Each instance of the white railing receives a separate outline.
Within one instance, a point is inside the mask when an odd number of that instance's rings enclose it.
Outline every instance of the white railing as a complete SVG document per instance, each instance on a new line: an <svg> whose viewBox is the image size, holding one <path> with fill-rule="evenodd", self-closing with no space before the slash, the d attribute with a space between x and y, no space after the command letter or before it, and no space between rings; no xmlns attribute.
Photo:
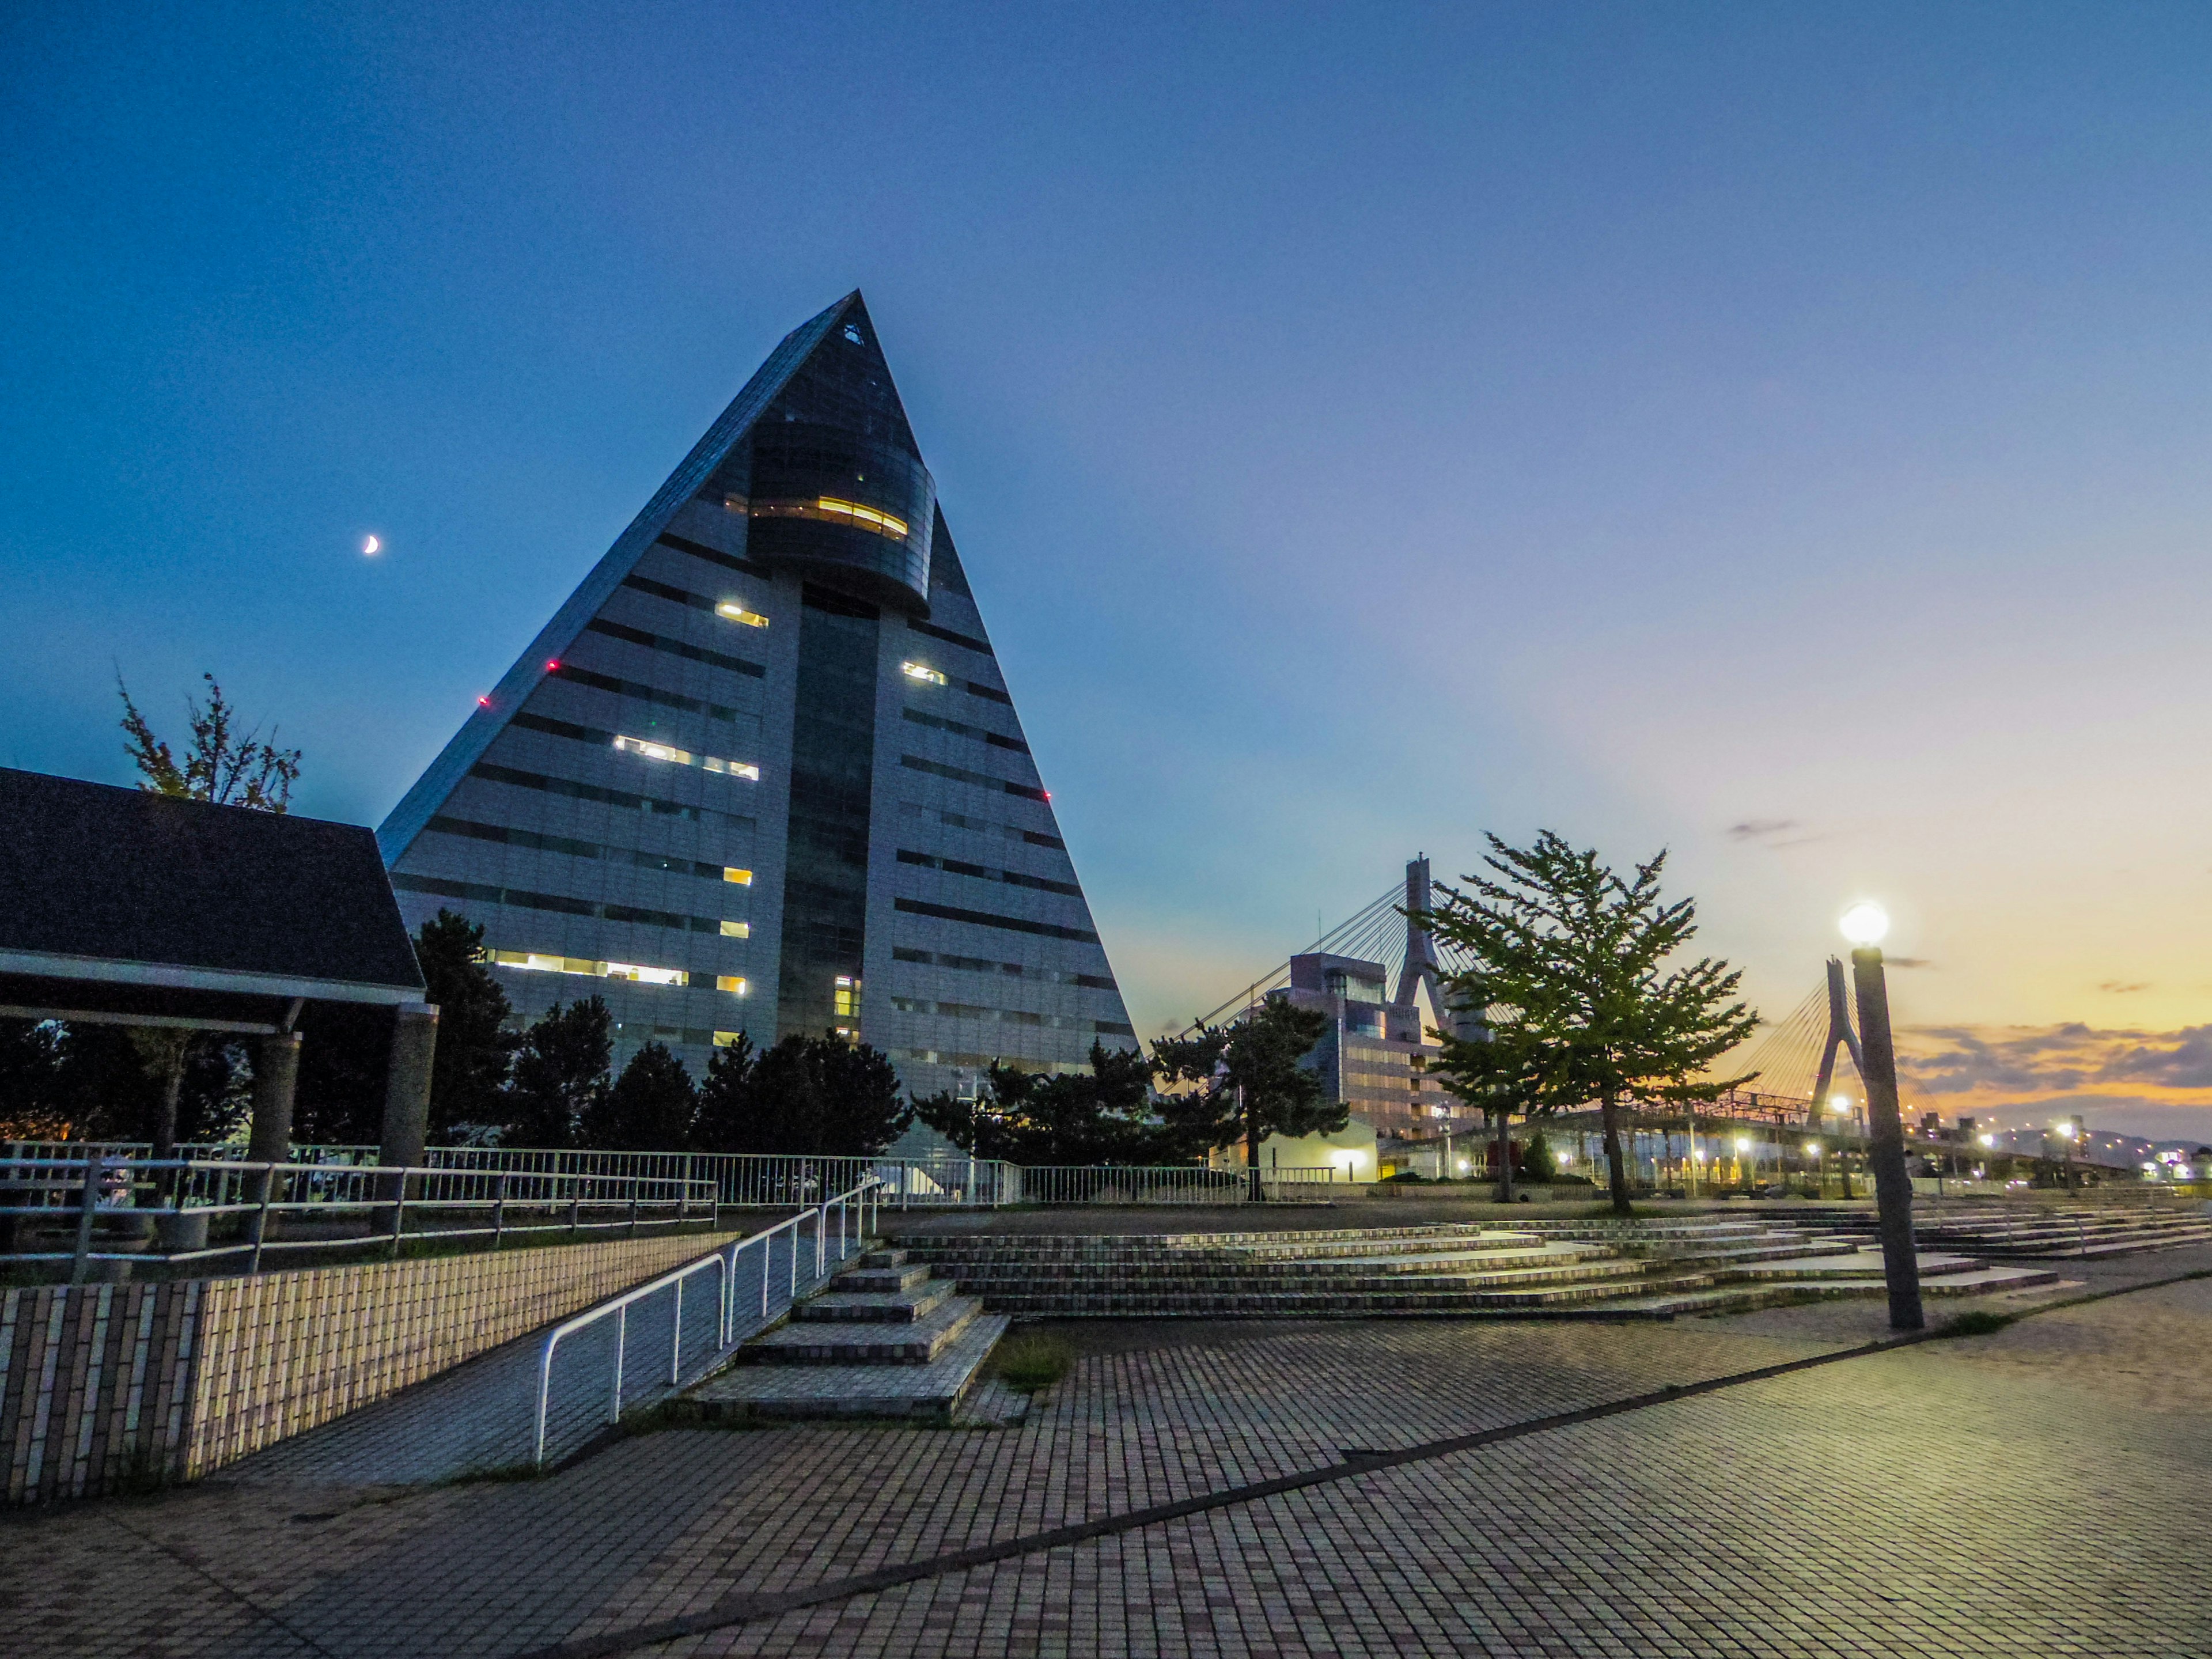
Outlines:
<svg viewBox="0 0 2212 1659"><path fill-rule="evenodd" d="M1075 1166L1010 1166L1017 1184L1007 1201L1042 1204L1234 1204L1247 1201L1249 1181L1243 1170L1217 1170L1200 1166L1079 1165Z"/></svg>
<svg viewBox="0 0 2212 1659"><path fill-rule="evenodd" d="M758 1320L743 1328L748 1335L769 1322L774 1304L771 1291L777 1236L790 1233L785 1252L790 1267L781 1305L795 1304L802 1287L800 1274L801 1234L811 1221L813 1267L804 1284L814 1285L866 1243L880 1212L880 1182L870 1176L842 1193L757 1234L735 1242L563 1322L547 1334L540 1352L532 1465L542 1468L545 1458L555 1354L564 1339L613 1317L616 1327L605 1424L612 1426L622 1419L630 1308L665 1290L674 1290L667 1389L672 1390L683 1382L684 1286L690 1278L711 1269L718 1272L716 1339L708 1363L718 1362L740 1340L736 1297L739 1260L756 1247L761 1253ZM833 1252L830 1242L830 1215L836 1212L836 1243Z"/></svg>
<svg viewBox="0 0 2212 1659"><path fill-rule="evenodd" d="M71 1261L71 1283L84 1283L93 1261L179 1262L245 1254L249 1272L258 1272L267 1252L384 1247L397 1255L405 1238L487 1239L500 1249L509 1235L636 1231L641 1225L716 1221L719 1207L714 1182L641 1176L550 1175L440 1168L134 1158L76 1142L73 1158L0 1157L0 1215L9 1260ZM73 1247L58 1250L23 1249L23 1234L69 1223ZM96 1249L101 1230L161 1249ZM239 1223L237 1237L214 1238L216 1226L231 1219ZM279 1237L279 1224L306 1224L295 1237Z"/></svg>

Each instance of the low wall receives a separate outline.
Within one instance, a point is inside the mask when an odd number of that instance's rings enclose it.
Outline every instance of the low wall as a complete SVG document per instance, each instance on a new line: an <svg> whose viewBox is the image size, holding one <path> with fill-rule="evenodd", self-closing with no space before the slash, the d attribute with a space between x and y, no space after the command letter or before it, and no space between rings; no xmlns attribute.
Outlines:
<svg viewBox="0 0 2212 1659"><path fill-rule="evenodd" d="M416 1382L747 1234L751 1229L618 1240L441 1258L161 1284L22 1288L0 1292L0 1458L5 1458L5 1502L18 1504L108 1492L135 1482L194 1478Z"/></svg>
<svg viewBox="0 0 2212 1659"><path fill-rule="evenodd" d="M0 1291L0 1465L5 1503L15 1504L112 1491L131 1482L171 1480L182 1475L203 1281L21 1289Z"/></svg>

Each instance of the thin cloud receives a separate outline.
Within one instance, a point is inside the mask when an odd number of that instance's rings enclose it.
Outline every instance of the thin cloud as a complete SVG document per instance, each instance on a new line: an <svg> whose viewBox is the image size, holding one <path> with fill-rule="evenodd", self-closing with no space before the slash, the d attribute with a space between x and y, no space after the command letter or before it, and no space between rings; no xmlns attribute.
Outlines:
<svg viewBox="0 0 2212 1659"><path fill-rule="evenodd" d="M1885 956L1885 966L1899 969L1927 969L1934 966L1930 959L1911 957Z"/></svg>
<svg viewBox="0 0 2212 1659"><path fill-rule="evenodd" d="M2075 1022L2045 1028L1981 1028L1964 1026L1917 1028L1908 1034L1907 1053L1900 1056L1918 1089L1931 1095L1996 1091L2043 1095L2114 1083L2184 1091L2212 1090L2212 1024L2165 1032L2095 1028Z"/></svg>
<svg viewBox="0 0 2212 1659"><path fill-rule="evenodd" d="M1741 842L1766 839L1800 828L1798 821L1778 819L1747 819L1729 826L1726 833L1731 838Z"/></svg>
<svg viewBox="0 0 2212 1659"><path fill-rule="evenodd" d="M2113 994L2130 994L2151 988L2150 982L2108 981L2100 983L2098 988L2103 992Z"/></svg>

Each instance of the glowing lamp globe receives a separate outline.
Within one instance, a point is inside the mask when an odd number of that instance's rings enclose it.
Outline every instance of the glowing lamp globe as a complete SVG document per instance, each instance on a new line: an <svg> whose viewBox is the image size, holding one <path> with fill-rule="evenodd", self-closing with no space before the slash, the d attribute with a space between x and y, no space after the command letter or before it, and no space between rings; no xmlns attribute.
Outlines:
<svg viewBox="0 0 2212 1659"><path fill-rule="evenodd" d="M1869 947L1878 945L1888 932L1889 920L1882 907L1871 902L1862 902L1850 908L1839 920L1840 930L1848 941L1856 946Z"/></svg>

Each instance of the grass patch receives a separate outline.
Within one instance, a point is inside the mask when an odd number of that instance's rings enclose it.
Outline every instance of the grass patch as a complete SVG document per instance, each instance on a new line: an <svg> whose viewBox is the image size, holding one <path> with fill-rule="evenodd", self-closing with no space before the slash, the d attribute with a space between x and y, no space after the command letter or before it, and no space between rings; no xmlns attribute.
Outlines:
<svg viewBox="0 0 2212 1659"><path fill-rule="evenodd" d="M1944 1322L1934 1334L1940 1338L1956 1338L1991 1334L2008 1328L2018 1318L2019 1315L2000 1313L1986 1310L1973 1310L1956 1315Z"/></svg>
<svg viewBox="0 0 2212 1659"><path fill-rule="evenodd" d="M993 1369L1010 1389L1031 1394L1060 1380L1072 1367L1074 1352L1064 1339L1044 1332L1018 1332L1003 1338L993 1353Z"/></svg>

